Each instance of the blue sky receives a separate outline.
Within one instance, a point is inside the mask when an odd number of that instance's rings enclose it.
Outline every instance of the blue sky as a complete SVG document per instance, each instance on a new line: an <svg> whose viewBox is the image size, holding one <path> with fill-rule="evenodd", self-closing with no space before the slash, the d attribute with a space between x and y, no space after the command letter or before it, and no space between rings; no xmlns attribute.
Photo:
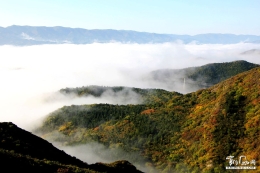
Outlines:
<svg viewBox="0 0 260 173"><path fill-rule="evenodd" d="M105 29L132 30L157 33L180 34L187 34L192 35L206 33L221 33L244 34L249 34L260 35L260 0L254 0L184 0L127 0L47 0L0 0L0 26L5 27L12 25L50 26L60 26L77 28L96 29Z"/></svg>

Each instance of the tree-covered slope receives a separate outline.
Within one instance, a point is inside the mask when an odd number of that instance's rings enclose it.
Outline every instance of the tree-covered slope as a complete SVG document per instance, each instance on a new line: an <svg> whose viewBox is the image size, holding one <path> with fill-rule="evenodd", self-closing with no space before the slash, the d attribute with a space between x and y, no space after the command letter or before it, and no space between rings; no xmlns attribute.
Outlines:
<svg viewBox="0 0 260 173"><path fill-rule="evenodd" d="M196 92L190 93L185 95L168 93L172 96L163 102L151 102L141 105L113 105L103 104L72 106L66 106L50 114L44 122L43 126L38 129L44 138L52 137L52 139L67 145L85 144L93 141L101 143L112 150L120 148L127 153L136 153L137 155L128 154L129 162L146 162L147 167L154 167L161 172L230 172L224 168L229 164L225 157L231 155L238 157L245 154L249 160L256 160L257 169L250 172L259 172L260 134L260 69L259 67L237 75L207 89L203 89ZM115 151L114 158L118 158L123 157ZM58 132L63 135L53 135Z"/></svg>
<svg viewBox="0 0 260 173"><path fill-rule="evenodd" d="M207 88L211 86L229 78L238 74L260 66L257 64L249 63L249 62L242 60L238 61L237 61L222 63L213 63L198 67L193 67L182 69L164 69L151 72L150 77L156 81L174 84L175 83L183 83L185 77L186 83L186 88L193 87L191 86L196 86L199 88Z"/></svg>
<svg viewBox="0 0 260 173"><path fill-rule="evenodd" d="M100 163L90 165L79 160L79 159L70 156L63 151L57 149L50 143L22 129L11 123L0 123L0 146L1 172L44 172L71 173L76 172L80 173L87 172L91 173L106 172L140 172L132 165L126 161L118 161L110 164L106 164Z"/></svg>
<svg viewBox="0 0 260 173"><path fill-rule="evenodd" d="M64 94L65 96L68 95L74 94L79 97L85 97L89 96L98 97L106 96L108 95L112 97L119 97L124 98L122 102L133 99L138 99L140 103L144 104L155 103L163 103L167 101L174 96L182 95L180 93L174 92L169 92L165 90L161 89L143 89L131 87L116 86L112 87L104 86L97 86L93 85L91 86L72 88L66 88L60 89L60 93ZM132 97L135 96L135 98Z"/></svg>

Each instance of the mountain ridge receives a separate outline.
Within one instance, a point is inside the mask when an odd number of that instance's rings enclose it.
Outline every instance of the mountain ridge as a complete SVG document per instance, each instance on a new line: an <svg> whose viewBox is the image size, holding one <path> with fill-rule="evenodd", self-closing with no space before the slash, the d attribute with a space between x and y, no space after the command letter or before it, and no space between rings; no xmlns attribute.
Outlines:
<svg viewBox="0 0 260 173"><path fill-rule="evenodd" d="M152 82L156 84L158 83L169 91L174 91L183 93L187 93L196 91L203 88L207 88L222 81L238 74L256 67L259 67L260 65L248 62L244 60L237 60L237 61L217 63L213 63L207 64L201 66L193 67L189 67L181 69L161 69L149 72L141 77L142 80ZM147 103L149 100L153 100L149 96L152 92L156 92L156 89L145 89L135 88L120 86L111 87L107 86L106 87L96 86L92 85L92 86L79 87L75 88L64 88L59 91L63 94L75 94L80 97L85 96L91 95L95 97L99 97L110 90L115 97L120 93L124 95L126 100L131 98L129 96L131 90L135 93L141 93L143 98L141 99ZM163 93L160 94L164 95Z"/></svg>
<svg viewBox="0 0 260 173"><path fill-rule="evenodd" d="M173 85L177 83L185 83L186 87L186 88L190 88L195 87L195 89L207 88L216 84L222 81L238 74L256 67L259 67L260 65L258 64L251 63L244 60L237 60L237 61L217 63L212 63L201 66L184 68L182 69L161 69L153 71L147 76L148 78L152 79L161 83L165 83L172 86Z"/></svg>
<svg viewBox="0 0 260 173"><path fill-rule="evenodd" d="M260 36L252 35L219 34L200 34L192 36L190 35L163 34L162 34L125 30L101 29L94 29L90 30L81 28L71 28L58 26L54 27L48 27L44 26L40 27L36 26L22 26L14 25L7 27L0 27L0 39L1 37L0 45L14 45L21 46L30 45L53 44L80 44L103 43L117 42L126 43L139 43L137 44L155 43L176 42L181 41L186 44L191 42L195 42L199 44L232 44L241 42L254 43L260 43Z"/></svg>
<svg viewBox="0 0 260 173"><path fill-rule="evenodd" d="M258 154L260 150L258 145L260 132L259 126L260 118L260 66L232 77L206 89L202 89L192 93L175 95L162 103L150 103L141 107L126 106L129 112L122 111L122 106L98 104L94 105L95 109L89 109L84 113L84 105L80 106L66 106L53 113L48 116L43 125L47 129L52 126L54 128L44 133L51 136L53 130L58 131L66 136L66 140L70 145L83 144L89 141L97 141L109 147L116 146L122 147L127 151L138 151L140 156L147 159L146 165L152 165L161 172L169 173L174 172L230 172L224 168L229 164L225 157L231 155L237 157L240 155L246 155L249 160L256 160L257 170L245 170L249 172L259 172L259 164L260 158ZM83 121L77 121L81 114L86 116L88 112L93 115L92 121L99 121L100 123L89 127L85 126ZM108 112L113 117L110 119L102 119ZM54 122L61 119L65 122L56 125ZM75 122L83 122L82 126L74 126ZM76 113L81 109L82 113ZM62 140L58 136L56 140ZM101 106L106 106L106 110ZM66 114L66 119L62 119Z"/></svg>

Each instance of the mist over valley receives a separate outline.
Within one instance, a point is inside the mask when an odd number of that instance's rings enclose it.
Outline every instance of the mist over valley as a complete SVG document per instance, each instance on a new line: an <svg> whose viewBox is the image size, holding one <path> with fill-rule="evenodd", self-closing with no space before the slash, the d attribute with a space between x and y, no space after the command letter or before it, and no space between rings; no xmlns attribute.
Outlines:
<svg viewBox="0 0 260 173"><path fill-rule="evenodd" d="M195 91L200 88L186 88L183 91L183 80L170 87L167 81L159 82L155 80L147 79L147 75L153 71L163 69L179 69L204 65L210 63L220 63L243 59L252 63L259 64L259 60L258 55L242 55L239 53L258 47L258 44L249 44L243 43L231 45L189 45L175 43L153 44L129 44L113 43L101 44L97 43L86 45L51 45L20 47L6 46L1 46L2 60L0 67L2 84L1 87L1 103L3 107L1 110L1 121L12 121L20 126L25 127L21 124L31 124L37 119L46 115L50 112L65 105L80 104L103 103L121 104L122 99L114 102L110 99L93 98L85 99L59 99L53 103L49 100L47 103L45 98L52 94L55 97L63 97L55 93L62 88L71 87L79 87L91 85L108 86L119 86L143 88L157 88L184 93ZM137 103L138 95L136 100L132 99L132 103ZM115 100L121 96L116 96L112 95ZM15 105L16 109L12 109Z"/></svg>
<svg viewBox="0 0 260 173"><path fill-rule="evenodd" d="M0 19L0 155L1 164L0 172L53 173L227 173L235 172L245 173L260 173L260 21L260 4L258 0L244 1L212 1L204 0L192 1L152 0L112 1L68 1L56 0L32 1L9 0L1 2Z"/></svg>
<svg viewBox="0 0 260 173"><path fill-rule="evenodd" d="M227 87L233 87L234 76L259 66L260 62L259 55L255 50L259 50L259 45L250 43L224 44L185 44L177 42L175 43L145 44L97 43L83 45L65 44L24 46L20 47L7 45L0 47L1 56L0 75L2 82L0 90L1 94L0 102L2 106L0 113L2 122L11 122L46 139L58 148L88 163L105 162L112 162L118 160L127 160L134 164L138 169L147 172L152 172L177 169L171 166L171 163L181 163L181 148L174 149L172 154L166 152L166 148L171 148L175 145L180 146L172 134L183 140L189 141L186 135L186 126L190 127L188 115L192 116L193 109L205 103L202 99L207 99L206 103L214 102L218 97L222 98L221 94L214 95L214 86L220 82L231 80ZM184 130L183 136L180 136L180 129ZM200 90L211 87L209 90ZM167 160L167 164L161 164ZM167 131L163 128L172 129ZM258 82L255 87L259 87ZM233 98L232 94L227 94ZM184 144L186 148L189 144ZM241 81L245 80L241 77Z"/></svg>

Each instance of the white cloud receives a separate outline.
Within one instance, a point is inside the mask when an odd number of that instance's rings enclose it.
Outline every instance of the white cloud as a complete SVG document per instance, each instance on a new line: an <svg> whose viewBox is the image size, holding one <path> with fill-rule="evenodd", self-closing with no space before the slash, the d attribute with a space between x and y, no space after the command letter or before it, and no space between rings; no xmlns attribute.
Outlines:
<svg viewBox="0 0 260 173"><path fill-rule="evenodd" d="M36 40L34 38L25 33L22 33L21 36L23 39L30 40Z"/></svg>
<svg viewBox="0 0 260 173"><path fill-rule="evenodd" d="M142 76L147 73L153 70L165 68L183 68L193 66L198 66L215 62L224 62L242 59L256 63L260 63L259 55L244 56L239 53L252 49L259 49L259 45L242 43L231 45L202 45L190 44L186 45L178 43L150 44L130 44L112 43L102 44L96 43L85 45L73 45L69 44L59 45L48 45L23 47L3 46L0 47L1 56L0 59L0 78L1 82L0 89L0 102L1 106L0 115L0 121L11 121L23 127L27 127L27 125L35 125L37 119L64 105L79 104L89 104L93 102L109 102L110 99L104 100L91 99L87 100L82 100L74 99L48 103L43 101L46 95L57 91L62 88L69 87L79 87L89 85L114 86L123 86L147 88L168 88L162 84L155 83L143 80ZM115 99L113 103L121 101Z"/></svg>

